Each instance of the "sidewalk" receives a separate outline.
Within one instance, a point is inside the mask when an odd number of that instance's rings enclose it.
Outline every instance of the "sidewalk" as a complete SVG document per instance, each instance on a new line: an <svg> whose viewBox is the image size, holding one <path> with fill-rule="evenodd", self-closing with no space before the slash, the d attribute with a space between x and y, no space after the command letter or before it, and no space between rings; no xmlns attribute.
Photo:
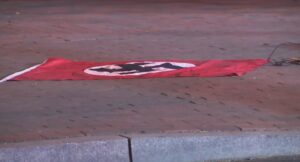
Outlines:
<svg viewBox="0 0 300 162"><path fill-rule="evenodd" d="M173 136L182 137L186 143L191 136L202 143L207 134L213 138L221 136L225 143L223 150L228 150L228 154L224 153L223 158L241 158L249 156L267 156L300 154L299 134L300 128L300 69L297 65L276 67L265 66L242 77L202 78L179 78L90 81L55 81L7 82L0 85L0 155L9 157L6 148L21 148L50 141L45 145L56 151L70 147L63 144L76 139L84 139L76 142L81 144L85 141L101 141L93 146L84 145L82 155L89 157L93 155L110 158L119 152L117 161L130 160L128 152L132 153L131 161L151 161L151 158L167 157L162 153L170 154L170 158L162 161L184 160L188 161L205 159L179 159L195 154L200 152L189 152L185 155L175 149L164 149L178 153L178 157L158 149L147 152L146 144L140 143L139 139L149 138L150 142L149 148L165 148L158 142L166 138L173 141ZM2 1L0 5L0 78L41 62L47 58L56 56L76 60L114 61L148 59L227 59L266 58L276 44L293 41L294 45L282 47L276 53L277 58L299 56L300 44L300 3L296 1L266 1L220 2L196 1L174 2L170 1L156 2L144 1L132 2L96 1L80 2L72 1L24 2ZM250 148L255 151L255 146L266 150L247 154L236 154L239 149L243 150L251 142L258 144ZM203 143L196 150L211 146L211 152L220 144L212 139L207 143ZM111 153L97 154L88 150L101 147ZM176 148L189 150L191 145L185 145L175 140ZM234 143L234 138L245 137L238 143ZM270 133L272 137L269 144L267 139ZM61 145L51 145L58 140ZM108 143L118 141L116 146ZM130 138L130 146L125 136ZM235 150L231 148L241 143ZM268 143L270 147L263 146ZM136 148L140 153L135 153ZM105 159L102 161L114 161Z"/></svg>

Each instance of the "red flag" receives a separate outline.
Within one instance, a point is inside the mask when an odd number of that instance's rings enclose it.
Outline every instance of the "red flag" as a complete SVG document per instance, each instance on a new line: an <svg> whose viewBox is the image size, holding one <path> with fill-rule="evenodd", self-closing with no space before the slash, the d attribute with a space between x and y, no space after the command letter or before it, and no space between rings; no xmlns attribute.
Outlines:
<svg viewBox="0 0 300 162"><path fill-rule="evenodd" d="M207 77L230 76L240 76L254 69L267 63L267 59L228 60L218 60L196 61L191 60L187 61L181 60L155 60L135 61L105 62L73 61L61 58L49 58L43 63L8 76L0 81L1 82L9 80L90 80L113 79L145 78L181 77Z"/></svg>

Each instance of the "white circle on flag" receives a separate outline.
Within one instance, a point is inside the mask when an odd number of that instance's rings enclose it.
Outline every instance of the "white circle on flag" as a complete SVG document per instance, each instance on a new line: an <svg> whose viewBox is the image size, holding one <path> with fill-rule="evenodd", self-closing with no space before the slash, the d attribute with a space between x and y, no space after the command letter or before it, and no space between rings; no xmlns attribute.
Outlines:
<svg viewBox="0 0 300 162"><path fill-rule="evenodd" d="M195 67L197 65L191 64L193 63L177 62L167 62L157 61L159 62L153 61L145 61L143 62L130 62L122 64L114 64L99 66L91 67L84 70L84 72L91 75L104 76L136 76L153 73L157 73L171 71L177 70L185 68Z"/></svg>

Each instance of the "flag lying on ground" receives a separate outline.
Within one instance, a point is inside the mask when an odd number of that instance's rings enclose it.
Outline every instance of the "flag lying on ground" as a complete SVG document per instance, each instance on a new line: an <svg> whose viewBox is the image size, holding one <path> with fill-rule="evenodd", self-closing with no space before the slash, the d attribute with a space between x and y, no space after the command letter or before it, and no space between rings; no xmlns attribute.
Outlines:
<svg viewBox="0 0 300 162"><path fill-rule="evenodd" d="M43 63L24 70L13 74L1 80L0 82L11 80L19 81L20 80L90 80L113 79L147 78L179 77L209 77L232 76L240 76L254 69L269 62L265 59L230 60L217 60L197 61L191 60L187 61L181 60L160 60L152 61L154 60L134 61L108 62L73 61L61 58L49 58Z"/></svg>

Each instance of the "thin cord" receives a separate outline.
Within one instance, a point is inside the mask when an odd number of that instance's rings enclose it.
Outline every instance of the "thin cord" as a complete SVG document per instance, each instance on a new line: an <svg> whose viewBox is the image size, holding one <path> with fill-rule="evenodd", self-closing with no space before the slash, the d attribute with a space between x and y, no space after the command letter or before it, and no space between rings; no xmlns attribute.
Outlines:
<svg viewBox="0 0 300 162"><path fill-rule="evenodd" d="M294 44L296 43L287 42L286 43L282 43L275 46L271 53L269 55L267 59L268 62L274 66L282 66L284 64L291 64L300 65L300 58L297 57L293 58L282 58L282 59L278 61L279 60L271 60L271 59L274 55L277 50L278 49L283 46L285 45L289 45Z"/></svg>
<svg viewBox="0 0 300 162"><path fill-rule="evenodd" d="M279 48L283 46L283 45L287 45L291 43L289 42L285 42L287 43L282 43L275 46L271 53L269 55L267 59L269 63L271 60L271 59L277 50Z"/></svg>

